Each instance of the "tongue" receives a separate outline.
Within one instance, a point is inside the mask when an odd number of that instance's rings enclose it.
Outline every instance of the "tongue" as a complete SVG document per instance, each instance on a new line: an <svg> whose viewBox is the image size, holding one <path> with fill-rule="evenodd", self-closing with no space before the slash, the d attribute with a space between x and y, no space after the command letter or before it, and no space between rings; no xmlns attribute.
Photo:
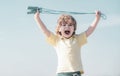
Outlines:
<svg viewBox="0 0 120 76"><path fill-rule="evenodd" d="M69 31L65 31L65 35L66 33L67 35L71 32Z"/></svg>

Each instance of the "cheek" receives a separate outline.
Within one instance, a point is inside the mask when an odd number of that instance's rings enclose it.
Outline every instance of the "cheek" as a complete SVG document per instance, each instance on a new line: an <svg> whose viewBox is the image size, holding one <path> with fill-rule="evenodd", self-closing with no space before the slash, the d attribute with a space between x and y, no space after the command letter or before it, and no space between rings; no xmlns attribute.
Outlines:
<svg viewBox="0 0 120 76"><path fill-rule="evenodd" d="M72 27L74 26L70 27L72 31L74 31L74 27Z"/></svg>
<svg viewBox="0 0 120 76"><path fill-rule="evenodd" d="M60 32L64 29L61 25L61 27L59 29Z"/></svg>
<svg viewBox="0 0 120 76"><path fill-rule="evenodd" d="M59 28L63 29L66 27L62 26Z"/></svg>

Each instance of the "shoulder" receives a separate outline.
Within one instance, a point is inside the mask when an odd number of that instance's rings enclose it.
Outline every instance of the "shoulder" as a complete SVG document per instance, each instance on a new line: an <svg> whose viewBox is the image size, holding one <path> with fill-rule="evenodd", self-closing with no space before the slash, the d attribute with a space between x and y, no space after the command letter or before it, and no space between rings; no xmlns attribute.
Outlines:
<svg viewBox="0 0 120 76"><path fill-rule="evenodd" d="M53 45L55 45L59 38L57 35L51 32L49 36L47 38L47 42Z"/></svg>
<svg viewBox="0 0 120 76"><path fill-rule="evenodd" d="M81 46L85 44L86 42L87 44L87 37L85 32L81 32L83 33L77 34L76 33L75 37L80 45Z"/></svg>
<svg viewBox="0 0 120 76"><path fill-rule="evenodd" d="M87 37L86 34L86 32L83 32L79 34L75 34L75 37Z"/></svg>

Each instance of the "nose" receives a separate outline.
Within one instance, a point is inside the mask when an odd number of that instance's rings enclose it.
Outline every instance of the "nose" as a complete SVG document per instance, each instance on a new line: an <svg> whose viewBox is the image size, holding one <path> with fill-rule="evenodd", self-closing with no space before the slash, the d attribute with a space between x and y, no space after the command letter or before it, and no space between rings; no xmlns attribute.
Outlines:
<svg viewBox="0 0 120 76"><path fill-rule="evenodd" d="M65 27L69 27L69 25L67 23Z"/></svg>
<svg viewBox="0 0 120 76"><path fill-rule="evenodd" d="M65 27L68 28L67 24Z"/></svg>

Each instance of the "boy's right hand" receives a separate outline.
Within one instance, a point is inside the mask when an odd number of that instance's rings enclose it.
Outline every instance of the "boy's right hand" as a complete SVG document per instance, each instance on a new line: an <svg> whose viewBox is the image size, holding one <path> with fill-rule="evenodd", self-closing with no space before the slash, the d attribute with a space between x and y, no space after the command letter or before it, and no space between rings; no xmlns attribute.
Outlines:
<svg viewBox="0 0 120 76"><path fill-rule="evenodd" d="M38 11L34 14L34 18L39 18L39 10L36 10Z"/></svg>

